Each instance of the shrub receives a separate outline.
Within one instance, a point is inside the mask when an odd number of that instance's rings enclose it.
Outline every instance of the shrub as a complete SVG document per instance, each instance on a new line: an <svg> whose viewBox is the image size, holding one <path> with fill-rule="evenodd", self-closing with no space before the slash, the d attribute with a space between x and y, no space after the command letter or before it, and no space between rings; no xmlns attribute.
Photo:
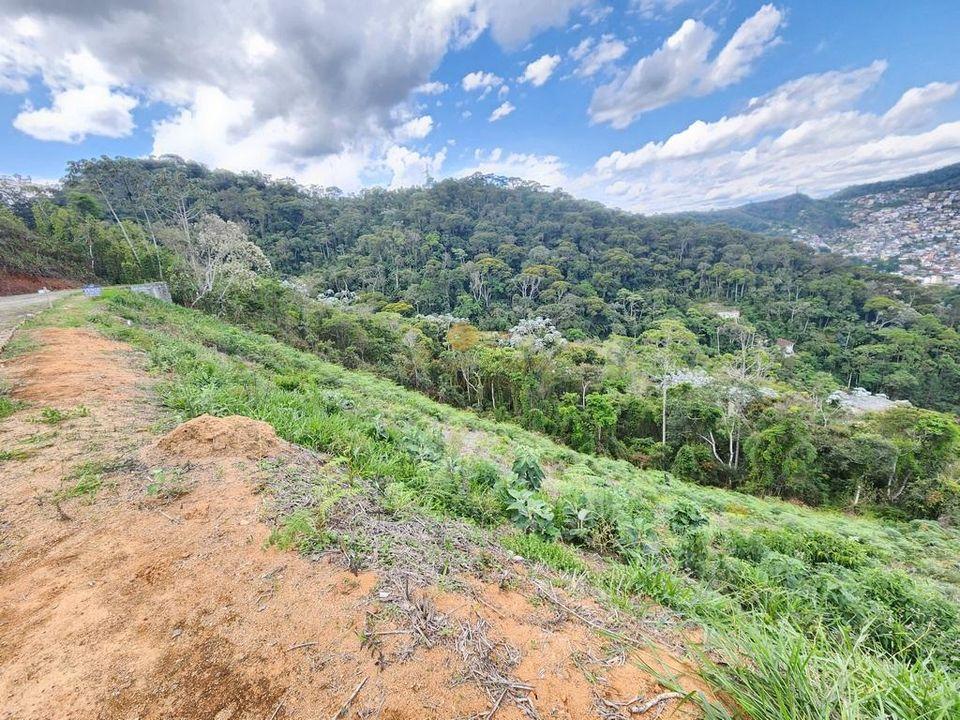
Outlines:
<svg viewBox="0 0 960 720"><path fill-rule="evenodd" d="M507 488L509 499L507 510L512 521L526 533L536 533L552 538L557 532L553 524L554 518L554 513L546 501L536 493L523 487L512 485Z"/></svg>
<svg viewBox="0 0 960 720"><path fill-rule="evenodd" d="M513 464L512 469L517 482L521 486L531 490L538 490L545 478L545 474L538 461L528 450L521 450L518 454Z"/></svg>
<svg viewBox="0 0 960 720"><path fill-rule="evenodd" d="M707 524L708 520L698 507L690 501L685 499L679 499L672 507L669 512L668 519L668 523L672 532L677 535L682 535L692 530L703 526Z"/></svg>
<svg viewBox="0 0 960 720"><path fill-rule="evenodd" d="M669 471L679 479L704 485L715 483L716 464L709 450L703 444L685 444L677 452Z"/></svg>
<svg viewBox="0 0 960 720"><path fill-rule="evenodd" d="M725 535L724 545L726 552L734 557L755 563L759 563L770 550L760 535L756 533L744 533L734 530Z"/></svg>
<svg viewBox="0 0 960 720"><path fill-rule="evenodd" d="M808 563L815 564L831 563L848 568L858 568L866 562L867 556L866 548L858 542L833 533L821 531L811 531L789 528L774 530L765 529L758 532L768 547L783 554L800 558Z"/></svg>
<svg viewBox="0 0 960 720"><path fill-rule="evenodd" d="M651 534L649 526L630 512L630 505L620 492L601 489L588 494L579 493L560 496L555 505L555 514L562 538L569 542L587 547L598 553L625 556Z"/></svg>
<svg viewBox="0 0 960 720"><path fill-rule="evenodd" d="M708 533L703 529L697 529L685 533L681 538L676 550L675 555L682 568L697 577L705 576L710 557L709 540Z"/></svg>

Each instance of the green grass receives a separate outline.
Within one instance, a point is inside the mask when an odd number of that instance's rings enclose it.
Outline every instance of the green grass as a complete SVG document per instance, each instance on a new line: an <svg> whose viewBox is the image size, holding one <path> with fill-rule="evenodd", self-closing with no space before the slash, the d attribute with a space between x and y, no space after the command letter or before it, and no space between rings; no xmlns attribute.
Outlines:
<svg viewBox="0 0 960 720"><path fill-rule="evenodd" d="M89 416L89 409L81 405L69 411L64 411L57 408L49 407L42 408L39 416L36 420L37 422L49 425L58 425L67 420Z"/></svg>
<svg viewBox="0 0 960 720"><path fill-rule="evenodd" d="M518 533L507 537L503 539L503 545L512 552L531 561L541 563L552 569L566 573L584 575L588 572L587 566L575 552L561 543L545 539L537 535L523 534Z"/></svg>
<svg viewBox="0 0 960 720"><path fill-rule="evenodd" d="M0 450L0 462L27 459L32 454L30 451L21 449L15 449L13 450Z"/></svg>
<svg viewBox="0 0 960 720"><path fill-rule="evenodd" d="M714 666L705 655L703 674L753 718L941 718L956 710L944 698L960 695L960 532L921 520L907 523L806 508L719 489L685 484L662 472L642 471L625 462L580 454L526 430L439 404L373 375L346 370L262 336L237 329L208 316L123 293L106 293L102 302L71 310L70 322L90 322L145 351L162 380L158 390L165 404L183 416L241 414L269 422L285 440L335 455L348 472L383 490L386 505L397 512L413 505L439 516L450 515L490 527L508 521L503 491L517 453L531 452L549 472L541 492L544 535L512 534L504 542L512 551L556 570L581 575L620 608L641 612L652 600L705 627L728 661ZM319 515L295 513L285 519L271 539L274 545L314 552L332 542ZM458 437L472 431L474 449L462 454L458 440L447 444L442 432ZM581 559L580 546L603 558L600 568Z"/></svg>
<svg viewBox="0 0 960 720"><path fill-rule="evenodd" d="M107 484L105 478L128 466L130 462L115 458L110 459L87 461L75 466L63 480L71 484L63 487L54 494L54 498L58 501L70 499L78 499L91 503Z"/></svg>
<svg viewBox="0 0 960 720"><path fill-rule="evenodd" d="M16 358L34 351L39 348L39 342L28 332L22 330L14 334L8 341L0 353L0 358L7 360Z"/></svg>
<svg viewBox="0 0 960 720"><path fill-rule="evenodd" d="M0 381L0 421L12 415L24 407L25 404L10 397L9 392L9 388L4 382Z"/></svg>
<svg viewBox="0 0 960 720"><path fill-rule="evenodd" d="M58 491L55 495L55 500L80 499L88 502L92 502L103 486L103 476L99 474L89 473L83 473L76 477L72 485L70 485Z"/></svg>
<svg viewBox="0 0 960 720"><path fill-rule="evenodd" d="M704 676L720 691L735 702L751 720L833 720L922 718L926 720L954 720L960 716L960 694L956 678L935 662L923 660L909 664L885 654L863 650L863 637L855 638L845 634L828 636L819 630L812 637L785 623L772 626L746 624L717 641L725 661L703 657ZM744 653L750 658L749 664L737 661Z"/></svg>
<svg viewBox="0 0 960 720"><path fill-rule="evenodd" d="M336 543L336 537L324 528L322 515L312 510L300 509L281 519L279 525L270 535L267 539L266 544L281 550L289 550L294 549L304 554L310 554L323 551Z"/></svg>
<svg viewBox="0 0 960 720"><path fill-rule="evenodd" d="M12 399L8 395L0 393L0 421L14 414L23 407L22 403Z"/></svg>

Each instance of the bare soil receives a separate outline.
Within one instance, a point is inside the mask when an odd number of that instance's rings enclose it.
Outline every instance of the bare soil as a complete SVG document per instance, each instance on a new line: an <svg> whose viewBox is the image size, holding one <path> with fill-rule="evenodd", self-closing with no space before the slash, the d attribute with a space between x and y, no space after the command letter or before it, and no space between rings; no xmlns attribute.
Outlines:
<svg viewBox="0 0 960 720"><path fill-rule="evenodd" d="M77 287L77 283L72 281L61 278L20 273L0 269L0 296L13 295L24 293L31 293L45 287L51 290L56 290Z"/></svg>
<svg viewBox="0 0 960 720"><path fill-rule="evenodd" d="M624 649L544 600L480 578L463 578L461 588L426 587L399 601L382 571L349 572L333 554L317 561L269 548L264 496L260 493L278 467L297 465L305 473L338 473L335 463L278 440L269 426L244 418L198 418L168 432L138 353L87 330L49 328L34 332L40 349L4 363L0 374L28 406L0 423L0 450L14 455L0 462L0 720L95 718L248 719L325 718L565 718L618 717L608 703L650 697L664 691L643 663L686 675L687 665L664 649ZM673 699L659 704L642 717L697 717L696 710ZM518 689L498 693L483 682L493 670L502 671ZM65 419L50 425L41 421L41 408L57 408ZM164 479L177 482L169 497L149 491ZM84 477L100 477L96 493L78 491Z"/></svg>

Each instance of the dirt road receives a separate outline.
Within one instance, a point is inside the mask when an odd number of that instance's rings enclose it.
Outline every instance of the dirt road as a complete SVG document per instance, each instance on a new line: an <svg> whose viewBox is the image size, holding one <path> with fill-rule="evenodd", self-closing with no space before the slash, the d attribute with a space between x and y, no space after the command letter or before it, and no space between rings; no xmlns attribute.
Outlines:
<svg viewBox="0 0 960 720"><path fill-rule="evenodd" d="M561 719L630 717L623 703L663 691L642 663L651 659L604 639L550 603L532 600L509 582L453 577L447 585L400 593L390 571L350 573L335 554L315 562L268 546L267 486L278 479L333 477L341 471L326 458L279 441L269 426L246 419L200 418L170 430L170 419L158 405L141 354L83 328L31 329L34 351L4 363L0 373L26 407L0 422L0 720L81 719L259 720L380 718L387 720L496 716L496 720L532 717L517 700L527 699L539 717ZM680 718L697 716L672 700L660 706Z"/></svg>

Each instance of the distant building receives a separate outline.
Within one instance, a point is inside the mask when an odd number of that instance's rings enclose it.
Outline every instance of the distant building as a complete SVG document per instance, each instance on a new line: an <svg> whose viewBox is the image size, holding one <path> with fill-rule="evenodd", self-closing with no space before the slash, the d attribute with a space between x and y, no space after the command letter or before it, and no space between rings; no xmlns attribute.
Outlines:
<svg viewBox="0 0 960 720"><path fill-rule="evenodd" d="M731 319L736 320L740 318L741 313L739 309L733 309L726 308L717 310L717 315L722 318L727 319Z"/></svg>

